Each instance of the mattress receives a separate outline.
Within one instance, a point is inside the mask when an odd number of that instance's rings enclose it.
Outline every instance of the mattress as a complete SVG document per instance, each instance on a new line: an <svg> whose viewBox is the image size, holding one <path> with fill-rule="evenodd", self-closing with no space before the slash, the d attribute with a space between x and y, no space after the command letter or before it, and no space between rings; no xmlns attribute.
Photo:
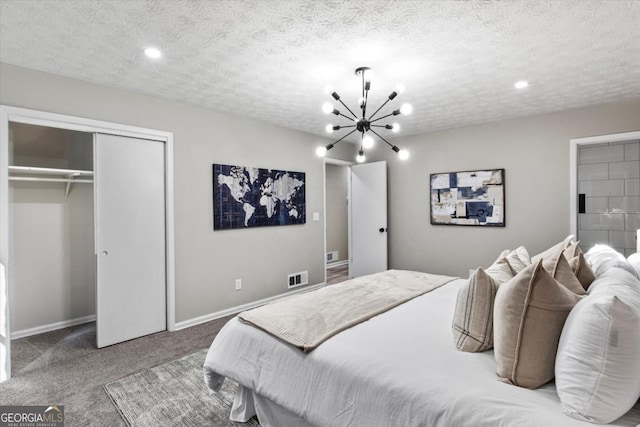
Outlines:
<svg viewBox="0 0 640 427"><path fill-rule="evenodd" d="M458 351L453 342L451 326L457 293L466 280L458 279L340 333L322 344L312 352L306 353L234 318L219 332L209 350L204 364L205 380L210 390L216 391L226 376L242 385L233 407L236 421L244 421L256 409L272 408L272 413L260 420L264 427L290 425L277 422L278 413L286 414L288 420L296 418L299 425L328 426L481 426L594 426L563 415L553 382L534 391L498 382L493 352L467 353ZM640 422L640 402L630 412L610 425L636 427Z"/></svg>

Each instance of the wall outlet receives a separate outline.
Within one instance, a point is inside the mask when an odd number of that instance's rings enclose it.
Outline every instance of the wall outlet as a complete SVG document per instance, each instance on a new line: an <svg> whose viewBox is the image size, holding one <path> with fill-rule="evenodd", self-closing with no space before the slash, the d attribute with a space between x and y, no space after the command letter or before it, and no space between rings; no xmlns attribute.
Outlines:
<svg viewBox="0 0 640 427"><path fill-rule="evenodd" d="M293 273L288 275L287 283L289 288L291 288L308 284L308 271L302 271L304 272Z"/></svg>
<svg viewBox="0 0 640 427"><path fill-rule="evenodd" d="M240 279L236 279L235 282L235 290L241 290L242 288L242 280Z"/></svg>

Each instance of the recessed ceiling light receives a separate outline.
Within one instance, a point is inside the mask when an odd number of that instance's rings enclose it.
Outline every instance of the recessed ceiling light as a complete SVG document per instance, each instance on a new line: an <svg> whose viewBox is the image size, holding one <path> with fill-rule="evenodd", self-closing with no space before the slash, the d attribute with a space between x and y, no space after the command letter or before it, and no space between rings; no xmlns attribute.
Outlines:
<svg viewBox="0 0 640 427"><path fill-rule="evenodd" d="M162 56L162 52L158 49L157 48L149 47L144 50L145 55L150 58L155 59L157 59L161 57Z"/></svg>
<svg viewBox="0 0 640 427"><path fill-rule="evenodd" d="M528 87L528 82L523 80L516 82L514 85L516 89L523 89L527 87Z"/></svg>

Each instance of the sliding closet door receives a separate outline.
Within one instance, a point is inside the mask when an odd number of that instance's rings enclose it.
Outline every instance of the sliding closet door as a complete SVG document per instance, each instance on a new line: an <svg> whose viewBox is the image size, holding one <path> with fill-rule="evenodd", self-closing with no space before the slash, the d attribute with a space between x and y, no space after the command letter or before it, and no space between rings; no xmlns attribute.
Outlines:
<svg viewBox="0 0 640 427"><path fill-rule="evenodd" d="M165 230L165 169L164 146L162 142L110 135L96 134L94 170L96 228L97 282L96 312L97 316L97 346L102 347L139 337L166 329L166 253Z"/></svg>

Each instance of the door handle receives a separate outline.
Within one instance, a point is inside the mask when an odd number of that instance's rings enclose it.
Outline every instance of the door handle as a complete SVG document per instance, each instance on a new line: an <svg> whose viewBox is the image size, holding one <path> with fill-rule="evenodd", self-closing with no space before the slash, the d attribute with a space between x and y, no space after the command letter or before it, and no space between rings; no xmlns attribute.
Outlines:
<svg viewBox="0 0 640 427"><path fill-rule="evenodd" d="M379 232L382 233L387 231L387 229L383 227L381 227L380 229L379 227Z"/></svg>
<svg viewBox="0 0 640 427"><path fill-rule="evenodd" d="M104 257L108 256L108 251L102 251L101 254L102 257Z"/></svg>

